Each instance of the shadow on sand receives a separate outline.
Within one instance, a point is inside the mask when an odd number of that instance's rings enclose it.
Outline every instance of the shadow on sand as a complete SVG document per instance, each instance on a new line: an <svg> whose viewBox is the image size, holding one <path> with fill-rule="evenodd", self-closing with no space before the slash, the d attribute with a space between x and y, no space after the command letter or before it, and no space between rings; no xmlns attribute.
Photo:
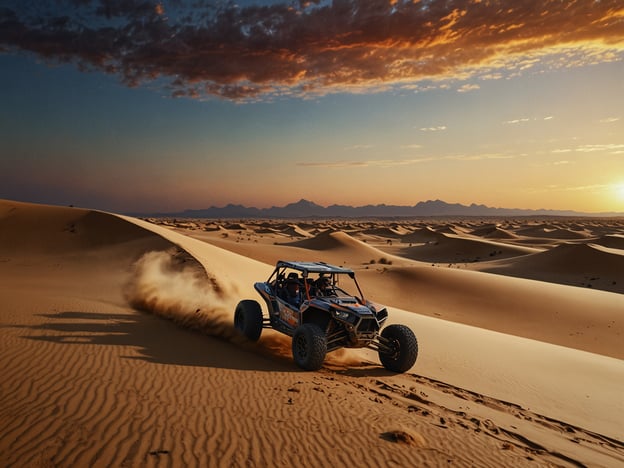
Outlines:
<svg viewBox="0 0 624 468"><path fill-rule="evenodd" d="M38 315L48 320L42 324L16 327L44 332L39 335L27 335L23 338L69 345L85 345L122 346L136 349L138 355L122 356L127 359L140 359L157 364L221 368L240 370L295 372L299 371L292 362L291 358L249 342L234 343L218 337L209 336L198 331L181 327L172 322L144 312L137 312L125 314L90 312L65 311Z"/></svg>
<svg viewBox="0 0 624 468"><path fill-rule="evenodd" d="M266 331L258 344L239 339L233 341L217 336L210 336L197 330L182 327L171 321L145 312L135 311L127 314L94 312L65 311L39 314L46 322L38 325L15 325L11 327L38 331L42 334L28 334L22 338L75 346L86 345L119 346L133 348L138 355L121 356L126 359L136 359L159 364L218 368L238 370L284 372L304 372L293 363L290 351L290 339L271 331ZM370 362L363 362L359 365L344 365L330 353L323 369L336 374L359 378L392 376L396 374Z"/></svg>

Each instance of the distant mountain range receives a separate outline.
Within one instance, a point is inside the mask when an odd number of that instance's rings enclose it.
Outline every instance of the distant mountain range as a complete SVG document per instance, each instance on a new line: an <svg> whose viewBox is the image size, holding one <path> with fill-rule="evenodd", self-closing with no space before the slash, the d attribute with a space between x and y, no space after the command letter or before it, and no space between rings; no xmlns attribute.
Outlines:
<svg viewBox="0 0 624 468"><path fill-rule="evenodd" d="M223 207L214 207L171 213L131 213L132 216L141 217L211 218L378 218L423 217L480 216L554 216L575 217L579 216L604 217L623 217L624 213L607 212L601 213L586 213L574 211L550 210L542 209L538 210L495 208L477 204L465 205L455 203L451 204L440 200L431 200L420 202L412 206L388 205L383 204L362 206L334 205L324 207L304 199L281 207L259 208L230 204Z"/></svg>

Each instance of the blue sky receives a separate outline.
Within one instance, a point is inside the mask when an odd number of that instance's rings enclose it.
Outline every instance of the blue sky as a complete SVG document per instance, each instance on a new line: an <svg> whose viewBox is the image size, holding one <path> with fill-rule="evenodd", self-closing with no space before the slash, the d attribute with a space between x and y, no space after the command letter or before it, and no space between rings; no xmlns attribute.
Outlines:
<svg viewBox="0 0 624 468"><path fill-rule="evenodd" d="M558 22L580 16L559 14L552 23L531 25L530 16L544 17L537 8L516 13L525 23L495 15L490 25L501 30L494 38L479 32L487 18L469 20L476 2L449 2L453 8L436 13L427 32L414 38L408 26L433 12L435 5L415 13L407 3L399 2L409 20L397 23L379 2L357 26L340 35L341 23L327 24L332 15L364 16L359 9L341 13L339 1L308 6L324 13L323 20L298 23L286 11L236 9L238 20L250 18L236 47L213 31L221 24L229 25L227 14L205 27L211 37L200 43L188 36L183 46L167 37L155 48L120 51L98 43L77 51L74 27L58 26L61 13L89 26L141 19L145 12L121 8L115 20L75 13L68 5L55 13L59 1L34 13L15 4L10 15L0 12L0 23L20 18L20 35L0 35L0 198L66 205L71 204L115 211L168 211L236 203L260 207L285 204L305 197L320 204L412 204L429 199L507 207L569 209L595 212L624 210L624 10L615 2L602 2L603 11L590 24L577 24L578 35L567 32L557 39ZM120 5L151 5L158 13L157 20L173 9L180 19L184 3L124 2ZM263 18L282 15L269 34ZM85 0L83 8L92 12L104 3ZM542 11L553 11L561 3L541 2ZM42 35L55 42L44 50L39 44ZM293 38L313 36L305 48ZM174 30L158 28L151 41ZM194 18L194 39L203 26ZM253 24L266 27L253 38ZM355 41L339 43L348 33ZM224 47L232 50L215 60ZM518 37L505 35L524 30Z"/></svg>

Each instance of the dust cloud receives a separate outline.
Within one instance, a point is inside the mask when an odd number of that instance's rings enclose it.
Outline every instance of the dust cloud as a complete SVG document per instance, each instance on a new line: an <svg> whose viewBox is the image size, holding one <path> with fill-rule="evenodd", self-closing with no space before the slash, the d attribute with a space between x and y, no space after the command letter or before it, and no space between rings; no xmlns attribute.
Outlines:
<svg viewBox="0 0 624 468"><path fill-rule="evenodd" d="M152 251L145 254L134 264L132 275L124 290L125 298L133 308L151 313L171 320L184 327L197 330L206 335L219 337L231 341L239 342L244 340L235 330L232 322L233 312L236 302L236 287L223 284L205 273L203 268L196 260L185 257L179 252Z"/></svg>

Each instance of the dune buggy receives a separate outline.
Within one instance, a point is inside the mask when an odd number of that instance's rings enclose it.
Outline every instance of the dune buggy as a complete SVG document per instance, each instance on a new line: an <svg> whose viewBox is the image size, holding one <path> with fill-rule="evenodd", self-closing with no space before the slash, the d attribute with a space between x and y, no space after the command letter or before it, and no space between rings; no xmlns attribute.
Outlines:
<svg viewBox="0 0 624 468"><path fill-rule="evenodd" d="M235 328L250 340L257 341L260 337L263 328L271 328L292 337L292 352L295 363L305 370L318 370L322 365L327 353L340 348L371 348L377 351L382 365L392 372L405 372L413 366L417 358L418 344L414 334L408 326L393 324L382 329L388 316L386 308L365 299L353 270L318 262L278 261L273 272L267 281L254 283L254 287L267 304L268 317L264 315L260 304L254 300L241 300L235 310L234 320Z"/></svg>

